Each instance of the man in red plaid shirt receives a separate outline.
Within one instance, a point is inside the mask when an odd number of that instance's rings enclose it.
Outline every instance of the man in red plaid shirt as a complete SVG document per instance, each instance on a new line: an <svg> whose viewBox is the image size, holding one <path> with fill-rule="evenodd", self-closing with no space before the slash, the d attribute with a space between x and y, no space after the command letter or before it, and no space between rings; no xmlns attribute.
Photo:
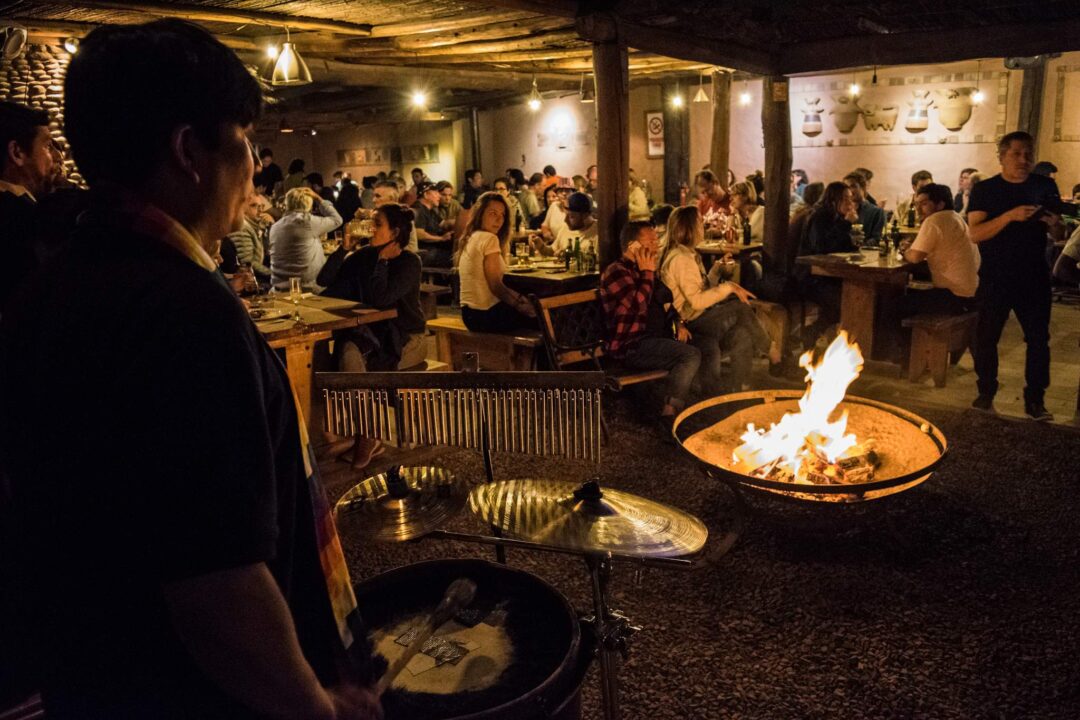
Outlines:
<svg viewBox="0 0 1080 720"><path fill-rule="evenodd" d="M688 344L690 332L675 316L677 338L671 338L672 322L664 306L671 303L671 293L656 276L658 260L658 239L655 231L649 222L631 222L624 228L619 240L623 255L605 269L600 282L600 294L607 322L608 336L607 354L621 361L629 368L640 370L669 370L661 420L669 429L676 414L684 405L701 360L700 350Z"/></svg>

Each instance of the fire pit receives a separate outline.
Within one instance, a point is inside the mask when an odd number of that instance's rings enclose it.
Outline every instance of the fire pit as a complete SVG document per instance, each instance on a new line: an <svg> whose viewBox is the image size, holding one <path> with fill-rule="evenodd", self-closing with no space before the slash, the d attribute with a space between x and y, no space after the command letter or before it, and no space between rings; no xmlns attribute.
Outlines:
<svg viewBox="0 0 1080 720"><path fill-rule="evenodd" d="M814 365L808 352L799 363L807 369L807 390L771 390L736 393L713 398L686 408L677 418L672 431L683 450L705 466L706 472L739 491L746 490L767 496L809 503L860 503L894 495L924 482L945 456L947 445L943 434L928 421L904 409L868 399L844 395L863 365L858 346L849 343L843 331Z"/></svg>

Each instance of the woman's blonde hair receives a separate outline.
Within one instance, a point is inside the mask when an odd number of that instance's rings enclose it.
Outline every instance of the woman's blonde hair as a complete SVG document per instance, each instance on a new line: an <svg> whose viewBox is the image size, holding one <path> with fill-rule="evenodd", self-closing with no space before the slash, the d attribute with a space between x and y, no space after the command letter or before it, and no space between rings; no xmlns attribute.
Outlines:
<svg viewBox="0 0 1080 720"><path fill-rule="evenodd" d="M313 206L313 201L310 195L305 188L293 188L286 193L285 198L285 209L286 213L310 213Z"/></svg>
<svg viewBox="0 0 1080 720"><path fill-rule="evenodd" d="M668 220L665 241L664 257L661 261L661 265L674 247L682 245L692 248L704 240L704 226L699 212L696 206L691 205L676 208L671 214Z"/></svg>
<svg viewBox="0 0 1080 720"><path fill-rule="evenodd" d="M480 195L470 210L471 214L469 221L462 234L460 242L454 253L454 267L458 265L459 259L473 233L482 230L483 216L489 204L493 202L498 202L502 204L504 209L503 223L496 234L498 238L501 251L506 254L511 218L511 209L506 198L493 190Z"/></svg>
<svg viewBox="0 0 1080 720"><path fill-rule="evenodd" d="M729 193L732 196L740 195L746 197L750 205L757 204L757 193L753 185L749 182L744 181L736 183L730 188Z"/></svg>

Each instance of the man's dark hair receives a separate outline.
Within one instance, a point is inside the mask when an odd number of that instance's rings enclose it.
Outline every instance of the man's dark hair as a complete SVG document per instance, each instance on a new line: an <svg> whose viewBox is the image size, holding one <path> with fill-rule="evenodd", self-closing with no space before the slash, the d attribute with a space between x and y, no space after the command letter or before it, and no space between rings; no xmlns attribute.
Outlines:
<svg viewBox="0 0 1080 720"><path fill-rule="evenodd" d="M424 171L420 168L419 167L415 167L410 171L410 175L417 173L419 173L423 176L425 175Z"/></svg>
<svg viewBox="0 0 1080 720"><path fill-rule="evenodd" d="M933 182L932 174L926 170L919 170L912 175L911 182L912 187L916 186L920 181L927 180Z"/></svg>
<svg viewBox="0 0 1080 720"><path fill-rule="evenodd" d="M1073 186L1071 194L1075 197L1079 192L1080 194L1080 183L1077 184Z"/></svg>
<svg viewBox="0 0 1080 720"><path fill-rule="evenodd" d="M70 64L64 84L66 133L76 162L83 176L92 184L105 178L128 186L142 185L169 152L170 136L180 126L191 125L198 139L211 149L218 146L222 125L231 124L247 127L261 115L263 98L259 84L234 53L202 28L182 20L164 19L141 25L110 25L98 27L85 37Z"/></svg>
<svg viewBox="0 0 1080 720"><path fill-rule="evenodd" d="M472 181L476 174L480 172L479 170L475 169L466 169L464 176L467 183Z"/></svg>
<svg viewBox="0 0 1080 720"><path fill-rule="evenodd" d="M33 141L38 132L38 128L43 126L47 128L49 124L48 114L42 110L35 110L20 104L9 102L0 102L0 173L5 172L9 145L13 140L25 152L30 152Z"/></svg>
<svg viewBox="0 0 1080 720"><path fill-rule="evenodd" d="M540 173L533 173L528 180L528 184L530 187L535 186L542 183L545 177Z"/></svg>
<svg viewBox="0 0 1080 720"><path fill-rule="evenodd" d="M792 174L800 178L800 182L796 184L806 184L809 182L807 174L805 170L798 168L792 170Z"/></svg>
<svg viewBox="0 0 1080 720"><path fill-rule="evenodd" d="M1054 173L1058 173L1058 167L1050 161L1038 161L1032 170L1032 174L1042 175L1047 177Z"/></svg>
<svg viewBox="0 0 1080 720"><path fill-rule="evenodd" d="M1034 140L1033 136L1026 132L1022 131L1014 131L1003 136L999 141L997 147L999 156L1007 150L1013 142L1023 142L1030 148L1034 149Z"/></svg>
<svg viewBox="0 0 1080 720"><path fill-rule="evenodd" d="M926 195L930 202L936 205L940 203L945 205L945 209L951 209L953 206L953 196L951 190L947 185L931 183L924 186L917 191L916 196L922 195Z"/></svg>
<svg viewBox="0 0 1080 720"><path fill-rule="evenodd" d="M314 172L305 176L304 180L310 184L319 186L320 188L324 186L323 177L320 173Z"/></svg>
<svg viewBox="0 0 1080 720"><path fill-rule="evenodd" d="M437 190L441 193L445 189L449 188L453 189L453 184L445 180L437 182L435 186Z"/></svg>
<svg viewBox="0 0 1080 720"><path fill-rule="evenodd" d="M864 175L854 170L843 178L843 182L846 184L850 183L855 184L863 191L865 192L866 188L866 179Z"/></svg>
<svg viewBox="0 0 1080 720"><path fill-rule="evenodd" d="M673 205L661 203L653 207L650 216L650 223L654 226L666 226L668 220L674 209Z"/></svg>
<svg viewBox="0 0 1080 720"><path fill-rule="evenodd" d="M631 243L638 238L641 232L648 228L652 228L653 224L649 221L633 221L628 223L623 228L620 234L620 249L624 252Z"/></svg>
<svg viewBox="0 0 1080 720"><path fill-rule="evenodd" d="M497 177L492 183L492 187L494 190L494 186L500 182L506 185L507 188L509 189L511 185L510 181L508 177Z"/></svg>
<svg viewBox="0 0 1080 720"><path fill-rule="evenodd" d="M804 202L807 206L812 207L820 201L824 193L825 187L824 183L819 182L808 183L803 193L803 198Z"/></svg>
<svg viewBox="0 0 1080 720"><path fill-rule="evenodd" d="M514 183L518 188L526 186L526 180L523 171L518 168L509 168L507 171L507 175Z"/></svg>
<svg viewBox="0 0 1080 720"><path fill-rule="evenodd" d="M305 170L305 163L303 159L296 158L291 161L288 167L288 174L301 173Z"/></svg>
<svg viewBox="0 0 1080 720"><path fill-rule="evenodd" d="M968 167L962 169L960 173L961 175L965 175L965 174L969 175L972 173L978 172L978 168Z"/></svg>
<svg viewBox="0 0 1080 720"><path fill-rule="evenodd" d="M386 220L388 226L392 232L396 231L393 242L404 248L408 245L412 233L415 214L413 210L403 205L395 203L389 203L377 209L376 212L382 213Z"/></svg>
<svg viewBox="0 0 1080 720"><path fill-rule="evenodd" d="M857 167L852 171L863 176L867 184L873 179L874 173L870 170L866 168L861 167Z"/></svg>
<svg viewBox="0 0 1080 720"><path fill-rule="evenodd" d="M719 180L715 173L707 169L703 169L696 174L694 180L695 185L702 183L708 186L719 184Z"/></svg>
<svg viewBox="0 0 1080 720"><path fill-rule="evenodd" d="M555 168L551 165L546 165L543 169L543 175L550 177L557 175Z"/></svg>
<svg viewBox="0 0 1080 720"><path fill-rule="evenodd" d="M272 149L268 147L265 147L260 150L259 155L260 160L267 157L273 158L273 153Z"/></svg>
<svg viewBox="0 0 1080 720"><path fill-rule="evenodd" d="M368 189L373 189L378 180L377 176L363 176L361 183L363 188ZM335 173L335 177L340 177L340 171L337 173Z"/></svg>

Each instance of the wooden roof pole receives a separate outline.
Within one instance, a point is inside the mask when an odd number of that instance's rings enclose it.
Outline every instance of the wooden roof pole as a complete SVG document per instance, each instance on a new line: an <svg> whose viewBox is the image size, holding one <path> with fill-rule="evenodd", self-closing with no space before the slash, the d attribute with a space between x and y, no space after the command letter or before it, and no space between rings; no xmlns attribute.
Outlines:
<svg viewBox="0 0 1080 720"><path fill-rule="evenodd" d="M347 35L372 36L372 25L324 19L236 8L227 8L150 0L82 0L80 4L85 7L143 13L166 17L173 17L197 21L218 22L257 23L280 28L286 26L292 29L325 31Z"/></svg>
<svg viewBox="0 0 1080 720"><path fill-rule="evenodd" d="M727 72L719 71L711 73L712 85L712 134L710 152L710 169L717 175L722 185L727 189L728 182L727 178L730 161L730 104L732 80L732 74Z"/></svg>
<svg viewBox="0 0 1080 720"><path fill-rule="evenodd" d="M789 104L789 83L787 77L774 75L763 78L762 121L765 151L765 194L764 251L769 267L785 268L789 245L788 229L790 205L790 182L792 166L792 146Z"/></svg>
<svg viewBox="0 0 1080 720"><path fill-rule="evenodd" d="M605 267L620 256L619 234L628 217L629 161L629 74L627 48L620 38L614 17L603 15L590 15L578 19L577 24L580 34L593 42L593 56L596 90L595 110L597 121L597 158L598 188L596 193L599 242L598 252L600 267Z"/></svg>

